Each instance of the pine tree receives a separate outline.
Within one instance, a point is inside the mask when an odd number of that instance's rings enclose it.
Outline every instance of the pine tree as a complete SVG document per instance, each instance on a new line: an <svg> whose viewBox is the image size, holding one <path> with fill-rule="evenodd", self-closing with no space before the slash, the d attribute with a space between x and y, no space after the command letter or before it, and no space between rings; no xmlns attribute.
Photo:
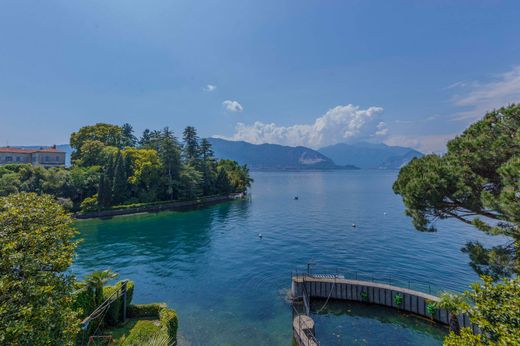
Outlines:
<svg viewBox="0 0 520 346"><path fill-rule="evenodd" d="M183 152L185 160L189 163L195 163L200 157L200 152L199 141L195 127L189 126L184 129L183 136L184 143Z"/></svg>

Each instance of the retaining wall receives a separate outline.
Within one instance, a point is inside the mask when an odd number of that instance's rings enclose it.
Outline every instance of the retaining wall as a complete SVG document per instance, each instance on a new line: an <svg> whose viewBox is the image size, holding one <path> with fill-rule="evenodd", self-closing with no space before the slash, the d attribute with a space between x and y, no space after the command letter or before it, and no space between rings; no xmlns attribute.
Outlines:
<svg viewBox="0 0 520 346"><path fill-rule="evenodd" d="M328 278L316 277L305 275L298 276L293 276L291 291L293 297L301 297L303 294L303 285L305 285L306 291L310 298L320 298L327 299L330 293L330 299L345 300L362 302L390 307L432 319L438 323L449 324L449 313L444 309L440 309L435 312L433 316L429 315L427 311L427 304L431 302L435 302L439 301L439 297L408 289L380 283L339 278ZM465 314L458 315L460 327L470 327L475 333L479 332L477 327L471 324L469 317ZM394 298L398 293L402 298L402 305L395 304Z"/></svg>

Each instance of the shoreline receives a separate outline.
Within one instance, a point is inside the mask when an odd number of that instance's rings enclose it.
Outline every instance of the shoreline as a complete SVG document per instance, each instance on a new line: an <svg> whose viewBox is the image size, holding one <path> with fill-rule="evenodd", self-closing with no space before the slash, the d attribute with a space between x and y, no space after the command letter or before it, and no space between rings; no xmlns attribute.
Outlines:
<svg viewBox="0 0 520 346"><path fill-rule="evenodd" d="M95 211L96 212L78 213L73 214L73 219L80 220L98 218L102 219L107 218L111 218L117 216L130 215L148 213L155 213L163 211L187 211L226 202L244 198L246 194L229 194L231 195L202 197L194 200L184 201L174 201L157 204L124 208L119 209Z"/></svg>

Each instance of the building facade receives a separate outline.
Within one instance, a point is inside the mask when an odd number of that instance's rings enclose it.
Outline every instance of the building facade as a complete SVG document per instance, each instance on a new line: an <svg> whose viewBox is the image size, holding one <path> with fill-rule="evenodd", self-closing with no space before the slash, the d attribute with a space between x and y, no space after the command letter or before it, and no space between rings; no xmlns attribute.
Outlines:
<svg viewBox="0 0 520 346"><path fill-rule="evenodd" d="M0 165L11 164L30 164L47 167L61 167L65 166L65 159L66 153L58 149L54 146L48 148L32 149L5 147L0 148Z"/></svg>

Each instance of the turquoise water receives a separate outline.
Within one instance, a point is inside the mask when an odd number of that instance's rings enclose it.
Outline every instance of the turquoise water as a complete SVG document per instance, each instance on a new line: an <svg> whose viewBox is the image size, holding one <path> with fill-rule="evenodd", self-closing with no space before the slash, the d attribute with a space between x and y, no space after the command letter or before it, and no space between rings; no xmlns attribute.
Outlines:
<svg viewBox="0 0 520 346"><path fill-rule="evenodd" d="M237 201L190 212L168 212L120 217L109 220L90 220L77 222L83 239L72 270L80 276L95 270L109 268L136 282L134 301L140 303L164 301L179 312L181 343L187 345L291 345L291 308L286 299L292 271L312 261L315 271L337 271L353 276L382 278L392 277L395 283L415 285L423 290L442 288L463 291L468 284L478 279L467 264L469 258L459 251L466 241L479 239L489 244L497 241L459 223L447 222L440 224L439 233L421 233L414 230L404 212L400 197L393 194L391 187L397 172L361 170L355 171L288 173L255 173L250 201ZM323 345L374 344L391 344L402 335L405 344L440 344L444 330L432 327L427 323L383 309L360 306L351 307L332 304L317 317L317 333Z"/></svg>

